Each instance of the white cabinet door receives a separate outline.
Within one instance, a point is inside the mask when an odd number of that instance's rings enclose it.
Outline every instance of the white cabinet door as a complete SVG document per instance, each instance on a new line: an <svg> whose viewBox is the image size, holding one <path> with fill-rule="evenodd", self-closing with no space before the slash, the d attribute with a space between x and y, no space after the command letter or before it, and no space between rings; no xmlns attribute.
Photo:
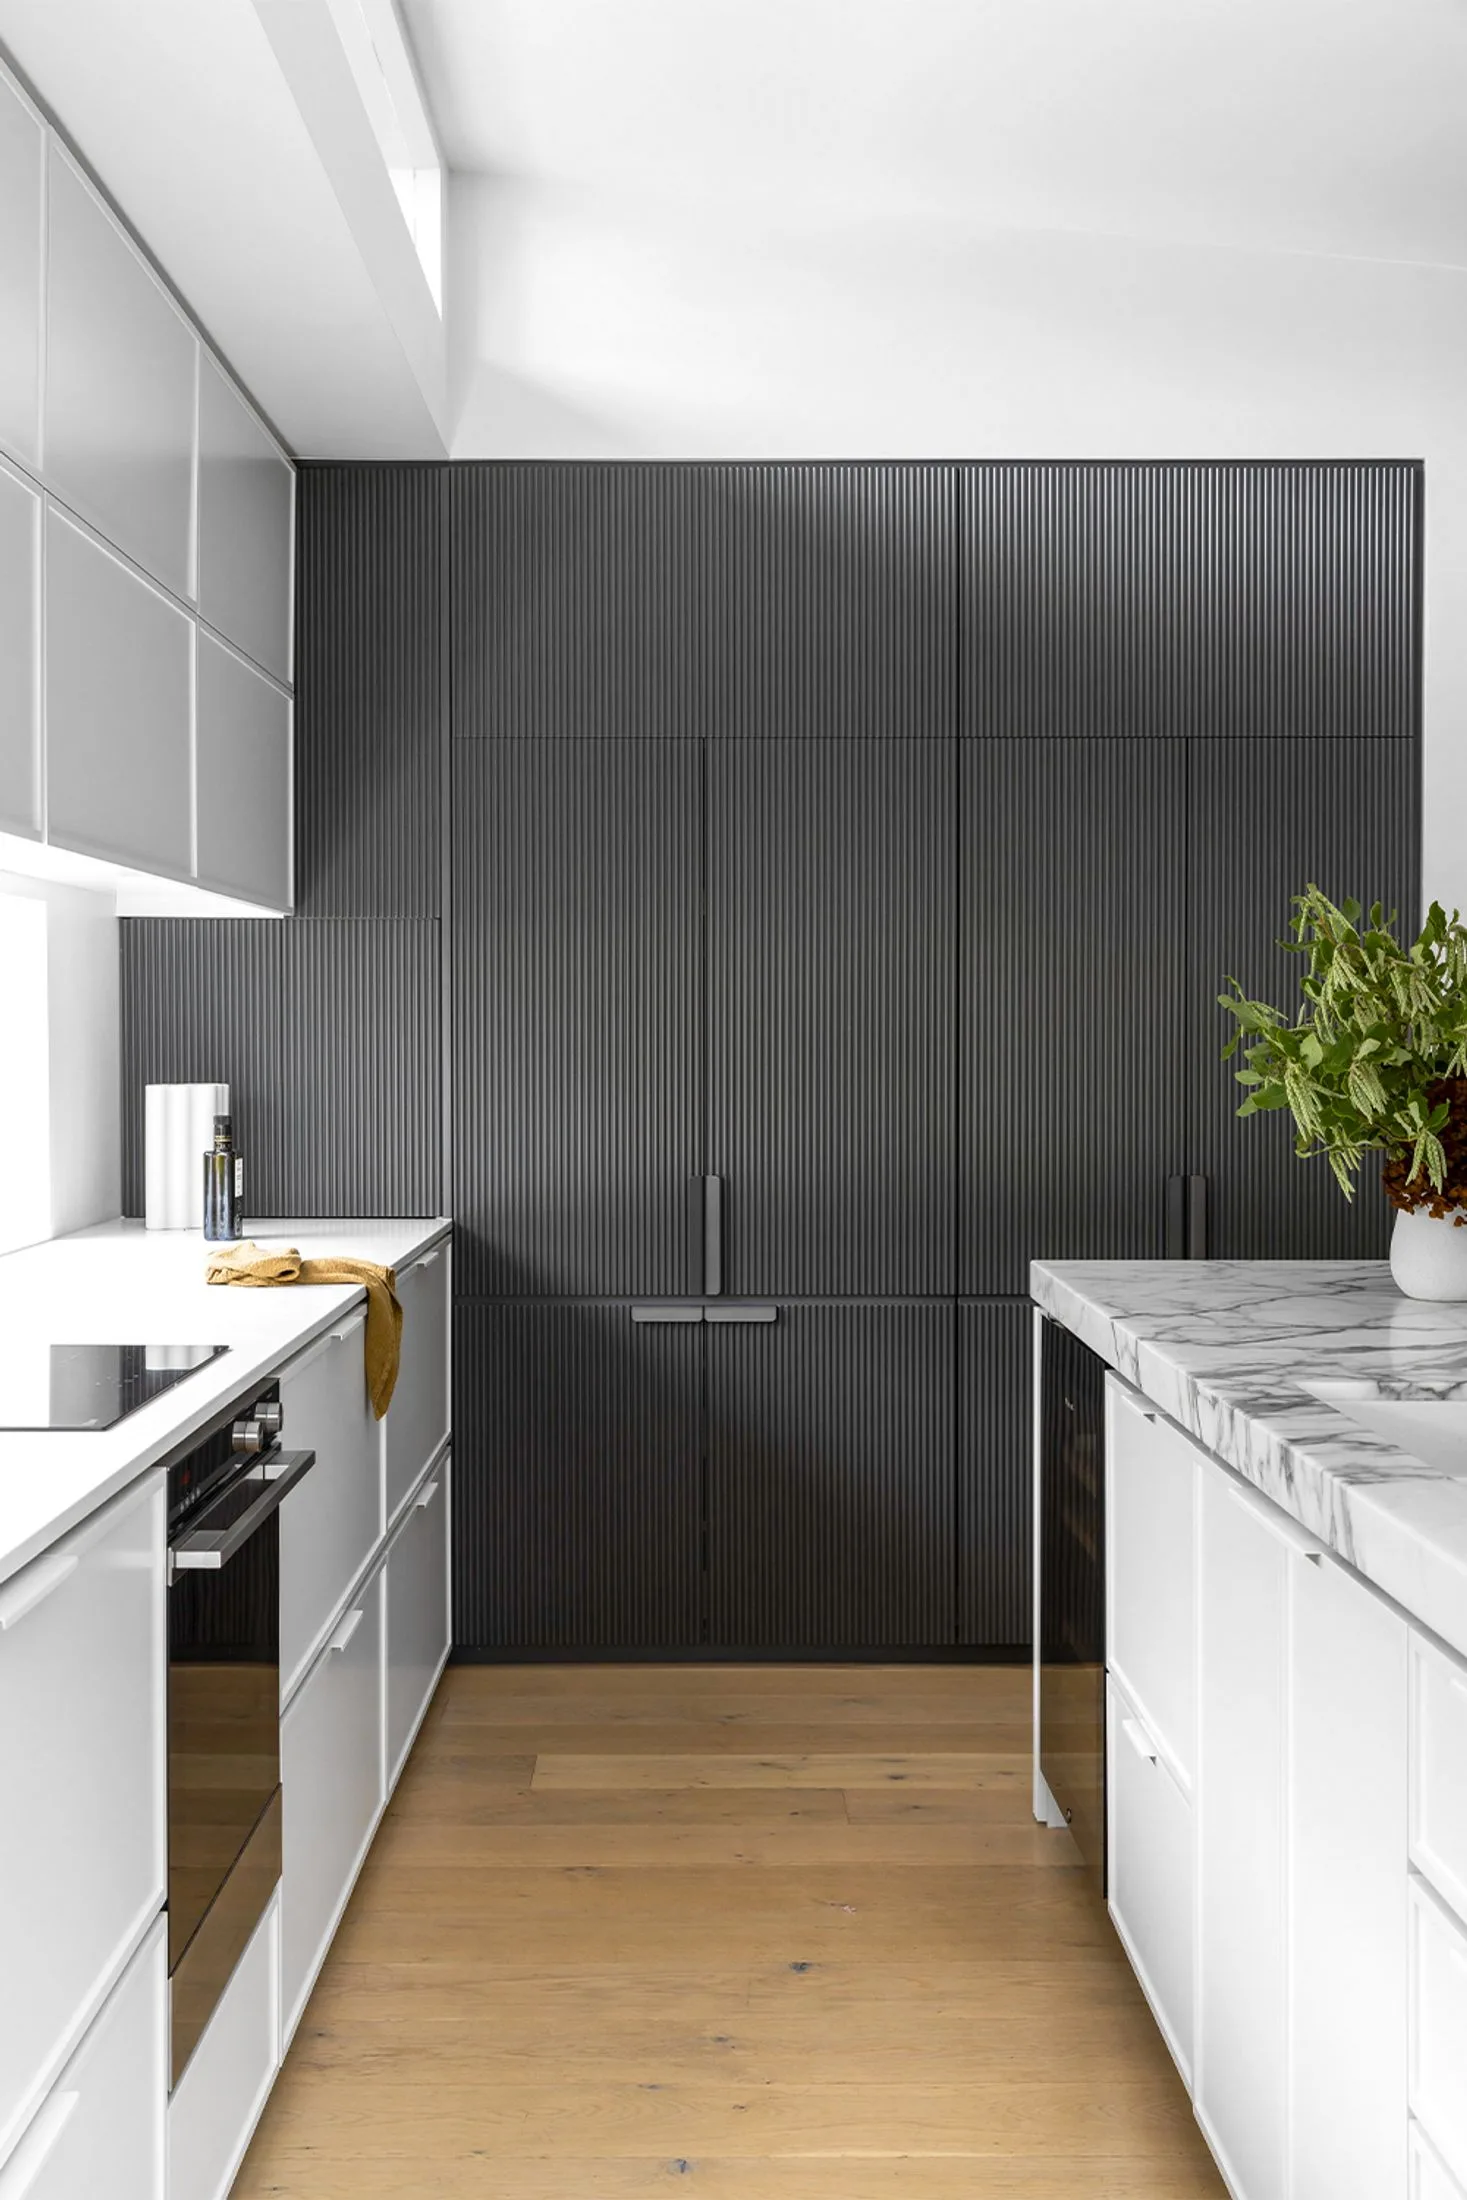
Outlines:
<svg viewBox="0 0 1467 2200"><path fill-rule="evenodd" d="M449 1423L450 1250L442 1244L400 1275L398 1287L404 1314L400 1375L386 1422L386 1470L387 1516L390 1523L447 1435Z"/></svg>
<svg viewBox="0 0 1467 2200"><path fill-rule="evenodd" d="M165 1899L164 1740L166 1653L164 1485L156 1474L0 1585L0 1735L3 1739L3 1805L0 1809L0 2157L53 2080L119 1967Z"/></svg>
<svg viewBox="0 0 1467 2200"><path fill-rule="evenodd" d="M1201 1455L1185 1436L1112 1374L1106 1378L1106 1449L1107 1661L1173 1765L1190 1784L1195 1762L1195 1495Z"/></svg>
<svg viewBox="0 0 1467 2200"><path fill-rule="evenodd" d="M284 911L289 907L291 870L291 704L283 692L205 631L198 636L196 716L197 874L200 883Z"/></svg>
<svg viewBox="0 0 1467 2200"><path fill-rule="evenodd" d="M1410 1947L1410 2106L1449 2170L1461 2182L1467 2183L1467 1930L1423 1881L1413 1875L1409 1887Z"/></svg>
<svg viewBox="0 0 1467 2200"><path fill-rule="evenodd" d="M1193 2039L1194 1838L1192 1805L1160 1754L1136 1708L1110 1678L1107 1695L1108 1908L1183 2078L1190 2081Z"/></svg>
<svg viewBox="0 0 1467 2200"><path fill-rule="evenodd" d="M1338 1564L1291 1551L1289 1941L1292 2200L1393 2200L1406 2186L1408 1631L1404 1621Z"/></svg>
<svg viewBox="0 0 1467 2200"><path fill-rule="evenodd" d="M445 1661L450 1643L450 1461L446 1455L412 1500L404 1522L389 1551L386 1568L385 1738L388 1792L394 1786Z"/></svg>
<svg viewBox="0 0 1467 2200"><path fill-rule="evenodd" d="M46 486L176 595L188 599L193 593L194 451L198 342L133 246L64 153L52 142L49 160L49 269L44 427Z"/></svg>
<svg viewBox="0 0 1467 2200"><path fill-rule="evenodd" d="M199 550L198 605L201 616L282 682L289 682L292 590L293 470L212 359L202 356L199 401Z"/></svg>
<svg viewBox="0 0 1467 2200"><path fill-rule="evenodd" d="M52 507L46 521L46 736L48 836L65 847L185 878L192 868L192 620Z"/></svg>
<svg viewBox="0 0 1467 2200"><path fill-rule="evenodd" d="M1411 1639L1412 1736L1411 1745L1411 1857L1416 1866L1457 1913L1467 1921L1467 1664L1413 1631Z"/></svg>
<svg viewBox="0 0 1467 2200"><path fill-rule="evenodd" d="M42 196L44 165L44 134L38 118L0 71L0 443L34 472L39 458L40 346L42 281Z"/></svg>
<svg viewBox="0 0 1467 2200"><path fill-rule="evenodd" d="M161 1918L117 1985L81 2045L21 2139L9 2162L0 2167L0 2200L13 2193L34 2200L163 2200L165 2171L164 2116L168 2080L166 1930Z"/></svg>
<svg viewBox="0 0 1467 2200"><path fill-rule="evenodd" d="M345 1596L370 1559L382 1533L381 1437L366 1392L363 1356L365 1316L357 1315L311 1347L280 1379L285 1441L291 1449L315 1449L316 1464L282 1506L280 1534L281 1602L280 1620L282 1700L288 1699L337 1618Z"/></svg>
<svg viewBox="0 0 1467 2200"><path fill-rule="evenodd" d="M282 1721L283 1839L282 1914L282 1977L285 2042L294 2031L353 1884L382 1803L382 1577L378 1571L353 1602L293 1700Z"/></svg>
<svg viewBox="0 0 1467 2200"><path fill-rule="evenodd" d="M1221 1469L1208 1462L1201 1474L1198 1774L1197 1778L1198 1968L1195 2100L1198 2116L1239 2200L1282 2200L1286 2190L1285 2106L1287 2081L1285 1856L1287 1792L1288 1561L1291 1547Z"/></svg>
<svg viewBox="0 0 1467 2200"><path fill-rule="evenodd" d="M34 837L40 833L40 593L41 499L23 478L0 462L0 828Z"/></svg>
<svg viewBox="0 0 1467 2200"><path fill-rule="evenodd" d="M167 2106L168 2200L221 2200L231 2187L278 2070L280 2058L280 1903L275 1899L256 1928Z"/></svg>

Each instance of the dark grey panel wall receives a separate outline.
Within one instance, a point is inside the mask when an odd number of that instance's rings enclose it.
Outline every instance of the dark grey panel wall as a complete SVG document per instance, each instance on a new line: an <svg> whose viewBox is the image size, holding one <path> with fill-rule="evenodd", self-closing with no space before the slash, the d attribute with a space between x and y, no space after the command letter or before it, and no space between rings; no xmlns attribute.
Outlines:
<svg viewBox="0 0 1467 2200"><path fill-rule="evenodd" d="M693 1241L702 1069L701 984L701 745L687 741L586 741L454 744L454 967L459 1287L466 1296L680 1291L694 1288Z"/></svg>
<svg viewBox="0 0 1467 2200"><path fill-rule="evenodd" d="M700 1331L632 1325L625 1302L539 1303L508 1305L459 1304L455 1319L455 1641L481 1648L631 1650L684 1648L699 1641L702 1593Z"/></svg>
<svg viewBox="0 0 1467 2200"><path fill-rule="evenodd" d="M1402 464L1186 465L980 465L961 469L963 732L976 735L1410 736L1417 728L1421 469Z"/></svg>
<svg viewBox="0 0 1467 2200"><path fill-rule="evenodd" d="M454 733L459 737L926 736L950 732L955 692L954 469L941 465L487 465L453 468Z"/></svg>
<svg viewBox="0 0 1467 2200"><path fill-rule="evenodd" d="M999 1649L1021 1648L1030 1640L1032 1599L1032 1307L1026 1300L961 1301L957 1311L959 1414L957 1496L958 1640L966 1645Z"/></svg>
<svg viewBox="0 0 1467 2200"><path fill-rule="evenodd" d="M773 1326L728 1325L705 1331L708 1409L708 1486L710 1638L727 1648L822 1648L951 1643L954 1624L954 1319L952 1305L841 1305L785 1304Z"/></svg>
<svg viewBox="0 0 1467 2200"><path fill-rule="evenodd" d="M440 904L445 618L444 467L331 465L302 467L298 479L296 822L297 909L306 916L436 917Z"/></svg>
<svg viewBox="0 0 1467 2200"><path fill-rule="evenodd" d="M959 969L961 1290L968 1295L1023 1293L1033 1257L1156 1257L1161 1255L1165 1176L1185 1166L1185 1110L1182 985L1187 743L1034 739L963 744L960 757L962 843Z"/></svg>
<svg viewBox="0 0 1467 2200"><path fill-rule="evenodd" d="M1214 1257L1379 1257L1387 1250L1389 1218L1374 1166L1368 1163L1354 1205L1345 1202L1323 1160L1303 1165L1292 1154L1292 1121L1282 1112L1239 1122L1235 1112L1242 1095L1219 1051L1235 1026L1215 1002L1230 973L1251 993L1292 1009L1299 1000L1300 961L1276 944L1287 934L1291 897L1313 882L1337 900L1349 896L1399 911L1408 935L1418 921L1418 753L1414 744L1343 739L1293 743L1214 741L1197 744L1191 763L1187 1028L1193 1098L1192 1165L1210 1177L1208 1251Z"/></svg>
<svg viewBox="0 0 1467 2200"><path fill-rule="evenodd" d="M143 1210L143 1088L147 1082L228 1080L239 1143L247 1162L246 1206L253 1215L412 1215L439 1212L440 1002L437 923L166 919L122 923L124 1202L129 1214Z"/></svg>
<svg viewBox="0 0 1467 2200"><path fill-rule="evenodd" d="M726 1178L727 1288L735 1292L909 1296L953 1290L955 742L910 740L731 742L708 749L708 1169Z"/></svg>

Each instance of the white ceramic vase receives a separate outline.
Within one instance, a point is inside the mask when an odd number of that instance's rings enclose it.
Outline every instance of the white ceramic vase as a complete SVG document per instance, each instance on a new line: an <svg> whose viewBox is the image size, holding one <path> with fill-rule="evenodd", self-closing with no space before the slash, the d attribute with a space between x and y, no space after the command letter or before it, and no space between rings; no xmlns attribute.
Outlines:
<svg viewBox="0 0 1467 2200"><path fill-rule="evenodd" d="M1452 1213L1438 1218L1423 1210L1408 1212L1396 1211L1389 1258L1394 1280L1402 1293L1416 1300L1467 1301L1467 1220L1459 1228Z"/></svg>

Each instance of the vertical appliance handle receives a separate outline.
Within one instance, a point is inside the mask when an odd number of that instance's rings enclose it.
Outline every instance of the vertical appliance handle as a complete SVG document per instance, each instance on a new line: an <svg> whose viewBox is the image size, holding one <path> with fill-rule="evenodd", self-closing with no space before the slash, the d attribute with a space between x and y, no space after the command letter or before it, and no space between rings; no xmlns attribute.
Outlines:
<svg viewBox="0 0 1467 2200"><path fill-rule="evenodd" d="M1165 1258L1172 1260L1186 1258L1187 1251L1187 1179L1181 1175L1169 1175L1165 1181L1163 1252Z"/></svg>
<svg viewBox="0 0 1467 2200"><path fill-rule="evenodd" d="M719 1175L704 1175L703 1182L704 1257L703 1292L708 1297L720 1297L723 1290L723 1209L724 1181Z"/></svg>
<svg viewBox="0 0 1467 2200"><path fill-rule="evenodd" d="M1208 1256L1208 1193L1209 1179L1204 1175L1196 1174L1187 1178L1187 1237L1186 1256L1193 1260L1205 1260Z"/></svg>

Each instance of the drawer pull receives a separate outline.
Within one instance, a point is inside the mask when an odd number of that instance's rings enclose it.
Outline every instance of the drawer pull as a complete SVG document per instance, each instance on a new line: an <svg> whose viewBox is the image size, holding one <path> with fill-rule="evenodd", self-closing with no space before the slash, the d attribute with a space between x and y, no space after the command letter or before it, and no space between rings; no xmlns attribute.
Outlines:
<svg viewBox="0 0 1467 2200"><path fill-rule="evenodd" d="M1121 1722L1123 1732L1136 1753L1143 1761L1153 1764L1157 1763L1157 1752L1139 1722L1129 1717L1123 1717Z"/></svg>
<svg viewBox="0 0 1467 2200"><path fill-rule="evenodd" d="M359 1628L365 1616L364 1608L356 1608L347 1614L327 1645L328 1653L341 1653L345 1651Z"/></svg>
<svg viewBox="0 0 1467 2200"><path fill-rule="evenodd" d="M0 2175L0 2200L25 2200L51 2157L81 2099L79 2091L53 2092L39 2111L7 2167Z"/></svg>
<svg viewBox="0 0 1467 2200"><path fill-rule="evenodd" d="M64 1584L76 1570L79 1562L75 1553L41 1560L30 1567L7 1589L0 1592L0 1631L12 1628ZM1 2186L0 2200L9 2200Z"/></svg>
<svg viewBox="0 0 1467 2200"><path fill-rule="evenodd" d="M426 1484L415 1499L415 1510L425 1510L434 1502L440 1487L439 1481L435 1478Z"/></svg>

